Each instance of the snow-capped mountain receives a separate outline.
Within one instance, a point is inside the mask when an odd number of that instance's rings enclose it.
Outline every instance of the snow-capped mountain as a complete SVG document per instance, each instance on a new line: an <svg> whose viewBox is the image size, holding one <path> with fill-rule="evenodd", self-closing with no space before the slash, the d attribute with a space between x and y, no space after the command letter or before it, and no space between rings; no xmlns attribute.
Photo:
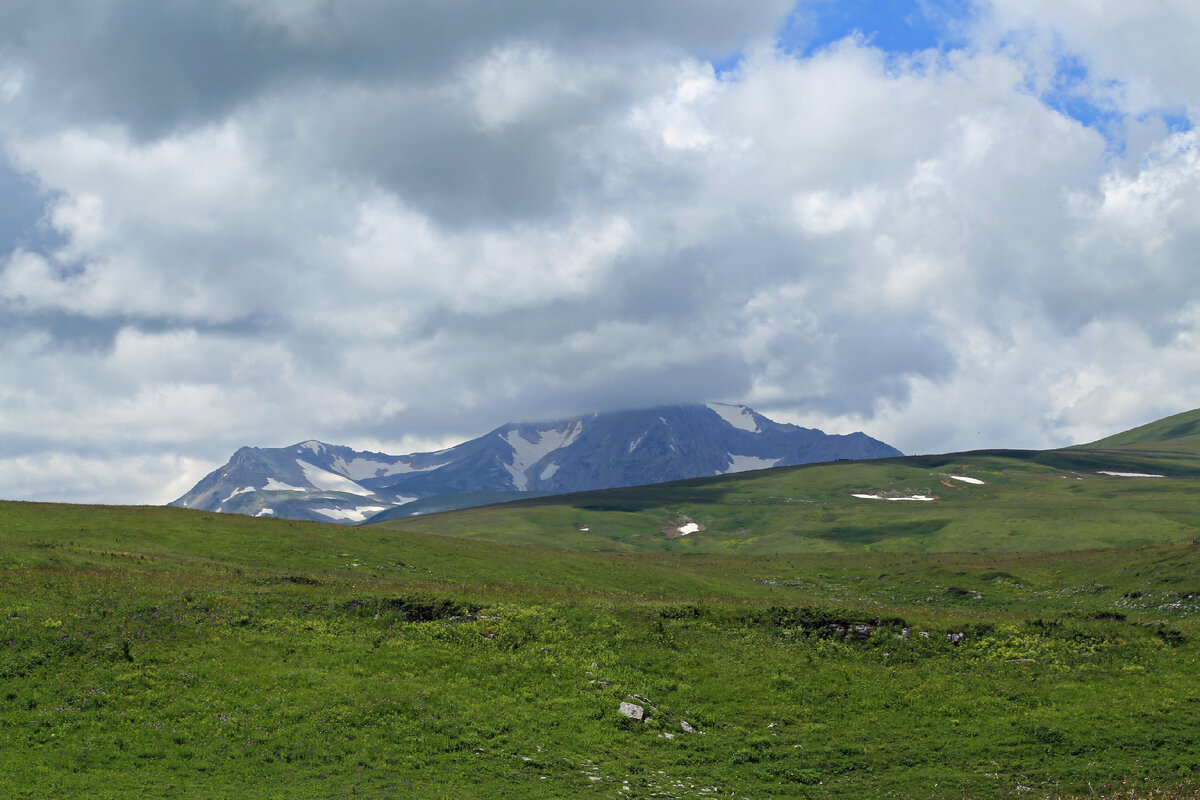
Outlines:
<svg viewBox="0 0 1200 800"><path fill-rule="evenodd" d="M902 455L898 450L863 434L828 435L820 431L772 421L745 406L710 403L598 414L553 422L508 424L476 439L439 452L398 455L364 452L311 440L284 448L240 448L227 464L211 473L171 505L225 512L352 523L414 501L440 496L463 495L447 507L475 504L470 495L480 492L480 502L495 502L495 493L558 493L637 485L805 463Z"/></svg>

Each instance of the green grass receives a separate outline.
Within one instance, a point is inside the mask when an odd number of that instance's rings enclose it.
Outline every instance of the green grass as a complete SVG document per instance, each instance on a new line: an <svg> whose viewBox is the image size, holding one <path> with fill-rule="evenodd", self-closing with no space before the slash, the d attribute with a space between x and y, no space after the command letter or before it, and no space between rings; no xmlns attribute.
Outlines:
<svg viewBox="0 0 1200 800"><path fill-rule="evenodd" d="M993 552L1065 550L1189 540L1200 532L1200 510L1192 499L1200 483L1200 460L1190 455L1187 460L1059 451L1055 453L1007 454L989 452L799 467L659 485L550 497L381 523L391 529L577 551L644 552L785 553L836 551L899 552ZM673 539L664 534L685 517L704 525L704 531ZM935 495L934 502L856 498L853 494ZM1098 474L1101 470L1166 474L1164 478L1125 478ZM953 475L984 480L983 486L954 480Z"/></svg>
<svg viewBox="0 0 1200 800"><path fill-rule="evenodd" d="M1109 449L1120 448L1153 450L1158 446L1167 445L1170 449L1187 451L1194 455L1200 448L1200 408L1168 417L1100 440L1091 444L1082 446L1082 449Z"/></svg>
<svg viewBox="0 0 1200 800"><path fill-rule="evenodd" d="M1027 785L1035 796L1087 796L1088 787L1184 787L1200 766L1194 752L1200 547L1172 544L1059 553L923 554L846 553L806 554L574 553L363 528L220 516L175 509L124 509L4 503L0 622L0 793L7 797L131 796L414 797L1009 797ZM616 711L634 693L654 702L651 723L632 723ZM838 631L866 624L864 639Z"/></svg>
<svg viewBox="0 0 1200 800"><path fill-rule="evenodd" d="M1191 544L1200 520L1192 498L1198 467L1194 444L1162 435L1178 425L1103 447L1036 453L998 451L807 467L515 503L357 528L183 510L0 503L0 797L738 798L1195 798L1200 759L1195 722L1200 710L1200 546ZM851 492L936 493L933 503L857 499ZM671 539L662 531L686 518L705 524L705 531ZM1160 473L1170 478L1126 479L1097 475L1101 469ZM622 701L642 704L651 720L638 723L618 713ZM953 481L950 475L976 476L982 486Z"/></svg>

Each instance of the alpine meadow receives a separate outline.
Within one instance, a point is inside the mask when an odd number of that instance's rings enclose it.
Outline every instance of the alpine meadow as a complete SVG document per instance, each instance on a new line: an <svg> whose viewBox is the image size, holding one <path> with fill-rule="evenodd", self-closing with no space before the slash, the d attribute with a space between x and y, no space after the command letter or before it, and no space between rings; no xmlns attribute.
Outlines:
<svg viewBox="0 0 1200 800"><path fill-rule="evenodd" d="M622 800L1200 800L1200 79L1200 1L1052 0L0 0L0 800Z"/></svg>
<svg viewBox="0 0 1200 800"><path fill-rule="evenodd" d="M735 798L1196 798L1200 633L1200 510L1194 500L1200 469L1200 410L1083 446L1049 451L983 451L789 467L672 483L539 498L355 527L161 507L111 507L15 502L0 503L0 794L9 798L84 797Z"/></svg>

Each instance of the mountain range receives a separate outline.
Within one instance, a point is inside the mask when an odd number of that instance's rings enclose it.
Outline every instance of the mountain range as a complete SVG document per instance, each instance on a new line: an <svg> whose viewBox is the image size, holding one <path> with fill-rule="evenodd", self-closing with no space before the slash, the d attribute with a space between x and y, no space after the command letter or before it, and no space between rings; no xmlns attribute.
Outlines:
<svg viewBox="0 0 1200 800"><path fill-rule="evenodd" d="M524 497L631 486L808 463L901 456L901 451L859 432L839 436L771 420L745 406L710 403L592 414L553 422L506 424L483 436L437 452L391 455L310 440L284 448L244 447L170 505L230 513L349 523L480 505Z"/></svg>

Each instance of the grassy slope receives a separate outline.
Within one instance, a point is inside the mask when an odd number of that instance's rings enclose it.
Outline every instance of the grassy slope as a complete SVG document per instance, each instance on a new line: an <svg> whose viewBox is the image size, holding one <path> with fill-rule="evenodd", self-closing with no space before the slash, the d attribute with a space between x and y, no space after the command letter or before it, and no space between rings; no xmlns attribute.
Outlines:
<svg viewBox="0 0 1200 800"><path fill-rule="evenodd" d="M1169 444L1172 449L1184 449L1193 454L1200 450L1200 408L1172 416L1081 446L1082 449L1106 449L1121 448L1154 450L1157 446Z"/></svg>
<svg viewBox="0 0 1200 800"><path fill-rule="evenodd" d="M1065 550L1192 539L1200 525L1200 510L1191 499L1200 475L1200 459L1192 452L1175 452L1168 458L1108 451L1090 452L1007 453L998 451L797 467L652 486L553 497L384 523L394 529L583 551L761 553L841 551L906 552ZM879 492L897 495L933 495L935 502L868 500L851 496ZM705 525L702 532L674 539L664 534L685 517ZM1100 475L1099 470L1166 473L1166 478L1125 478ZM956 481L954 475L984 480L984 486Z"/></svg>
<svg viewBox="0 0 1200 800"><path fill-rule="evenodd" d="M1189 544L1198 520L1187 499L1196 469L1194 448L1147 438L1085 451L971 454L801 468L514 504L362 529L168 509L0 503L0 796L17 798L84 796L447 797L1192 797L1200 766L1193 723L1200 708L1200 547ZM856 501L850 491L933 492L935 503ZM616 710L633 693L651 700L653 721L633 724ZM705 532L668 540L659 529L685 514L706 524ZM1102 468L1172 474L1163 479L1118 479L1094 474ZM949 474L978 476L986 485L942 485Z"/></svg>
<svg viewBox="0 0 1200 800"><path fill-rule="evenodd" d="M1061 553L748 555L570 553L449 538L152 508L127 509L0 503L0 600L0 794L10 797L105 796L452 797L1006 797L1028 785L1036 797L1082 795L1089 786L1181 786L1200 770L1191 742L1200 693L1196 685L1200 548L1176 544ZM637 726L619 715L616 707L633 692L653 700L655 722ZM882 623L864 640L841 638L826 624ZM705 732L684 734L681 719Z"/></svg>

